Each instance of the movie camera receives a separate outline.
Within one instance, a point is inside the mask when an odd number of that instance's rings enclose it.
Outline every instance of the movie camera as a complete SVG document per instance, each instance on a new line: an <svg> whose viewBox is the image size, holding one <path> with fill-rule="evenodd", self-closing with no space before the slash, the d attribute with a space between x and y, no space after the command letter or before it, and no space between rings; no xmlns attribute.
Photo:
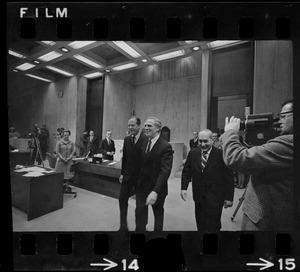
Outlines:
<svg viewBox="0 0 300 272"><path fill-rule="evenodd" d="M263 144L267 142L267 141L276 137L279 135L280 129L279 118L274 118L272 113L263 113L259 114L251 114L246 116L245 120L240 122L240 131L245 131L244 140L245 144L249 146L255 146Z"/></svg>

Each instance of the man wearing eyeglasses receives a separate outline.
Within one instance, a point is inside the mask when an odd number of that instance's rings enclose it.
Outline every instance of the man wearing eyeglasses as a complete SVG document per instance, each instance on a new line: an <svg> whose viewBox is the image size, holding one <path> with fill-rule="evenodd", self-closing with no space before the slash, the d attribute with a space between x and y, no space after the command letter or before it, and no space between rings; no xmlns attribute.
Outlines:
<svg viewBox="0 0 300 272"><path fill-rule="evenodd" d="M294 199L293 152L294 143L293 134L293 99L282 104L282 108L279 121L280 127L280 135L277 137L260 146L256 146L249 148L242 145L239 140L240 119L231 117L229 121L227 116L225 120L225 132L222 137L224 162L230 168L236 171L251 175L249 183L246 192L242 209L243 213L242 226L242 230L258 231L293 231L297 223L296 216L296 208L294 204Z"/></svg>

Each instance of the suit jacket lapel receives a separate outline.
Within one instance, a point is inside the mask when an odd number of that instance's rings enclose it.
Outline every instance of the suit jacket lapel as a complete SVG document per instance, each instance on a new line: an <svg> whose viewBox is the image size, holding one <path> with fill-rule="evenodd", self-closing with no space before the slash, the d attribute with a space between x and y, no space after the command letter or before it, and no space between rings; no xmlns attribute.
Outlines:
<svg viewBox="0 0 300 272"><path fill-rule="evenodd" d="M196 150L196 158L195 162L197 163L199 170L200 168L200 172L202 171L201 158L202 153L201 148L194 149Z"/></svg>
<svg viewBox="0 0 300 272"><path fill-rule="evenodd" d="M161 138L160 140L160 136L152 147L148 155L147 157L146 155L146 160L147 160L156 152L154 151L158 148ZM146 146L147 148L147 145Z"/></svg>

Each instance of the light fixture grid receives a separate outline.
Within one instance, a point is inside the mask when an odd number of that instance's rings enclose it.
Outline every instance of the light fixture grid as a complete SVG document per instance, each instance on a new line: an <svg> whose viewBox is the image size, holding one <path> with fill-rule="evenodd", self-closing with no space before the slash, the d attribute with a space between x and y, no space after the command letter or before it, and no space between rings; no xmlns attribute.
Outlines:
<svg viewBox="0 0 300 272"><path fill-rule="evenodd" d="M137 58L142 56L136 51L136 50L131 47L126 43L123 41L114 41L112 42L127 53L134 58Z"/></svg>
<svg viewBox="0 0 300 272"><path fill-rule="evenodd" d="M178 50L176 51L175 51L164 54L152 57L152 59L156 60L157 61L167 60L168 59L177 57L185 55L185 51L183 50Z"/></svg>
<svg viewBox="0 0 300 272"><path fill-rule="evenodd" d="M26 73L25 75L33 78L48 82L52 82L52 81L41 77Z"/></svg>
<svg viewBox="0 0 300 272"><path fill-rule="evenodd" d="M81 55L75 54L77 55L72 56L75 58L95 68L99 68L97 69L103 68L102 66L95 62Z"/></svg>
<svg viewBox="0 0 300 272"><path fill-rule="evenodd" d="M112 70L117 71L119 71L132 68L138 66L138 64L134 63L129 63L127 64L126 64L118 66L112 68Z"/></svg>
<svg viewBox="0 0 300 272"><path fill-rule="evenodd" d="M74 75L68 72L53 66L47 65L48 66L44 66L47 68L58 73L68 76L72 76Z"/></svg>
<svg viewBox="0 0 300 272"><path fill-rule="evenodd" d="M39 57L37 58L39 59L46 62L50 61L59 57L63 55L55 51L52 51Z"/></svg>

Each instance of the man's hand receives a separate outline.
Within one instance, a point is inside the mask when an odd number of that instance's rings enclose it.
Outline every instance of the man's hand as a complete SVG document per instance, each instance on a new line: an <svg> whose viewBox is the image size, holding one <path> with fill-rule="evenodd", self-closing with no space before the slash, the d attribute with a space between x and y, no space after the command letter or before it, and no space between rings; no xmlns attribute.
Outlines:
<svg viewBox="0 0 300 272"><path fill-rule="evenodd" d="M238 118L235 118L233 115L228 122L228 117L225 118L225 124L224 131L227 131L231 129L237 131L241 130L240 129L240 121L242 121Z"/></svg>
<svg viewBox="0 0 300 272"><path fill-rule="evenodd" d="M224 203L224 207L225 209L229 207L232 207L233 206L233 202L231 201L225 200Z"/></svg>
<svg viewBox="0 0 300 272"><path fill-rule="evenodd" d="M150 205L148 204L152 205L155 204L155 203L157 199L158 194L156 192L152 191L148 196L146 200L145 206L146 205Z"/></svg>
<svg viewBox="0 0 300 272"><path fill-rule="evenodd" d="M181 190L181 197L185 202L187 198L187 190Z"/></svg>
<svg viewBox="0 0 300 272"><path fill-rule="evenodd" d="M120 175L119 180L120 183L122 183L123 179L123 175Z"/></svg>

